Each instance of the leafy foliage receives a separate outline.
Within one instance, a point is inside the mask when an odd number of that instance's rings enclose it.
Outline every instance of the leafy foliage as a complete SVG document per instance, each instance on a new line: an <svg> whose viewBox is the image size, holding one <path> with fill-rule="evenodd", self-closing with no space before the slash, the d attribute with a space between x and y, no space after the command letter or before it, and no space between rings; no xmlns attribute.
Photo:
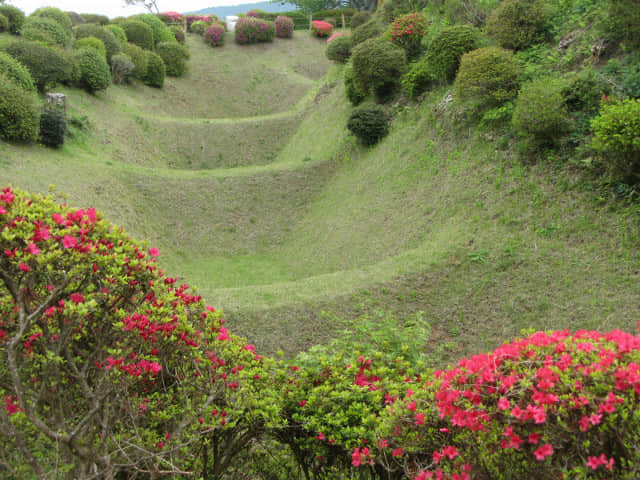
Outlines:
<svg viewBox="0 0 640 480"><path fill-rule="evenodd" d="M44 43L51 46L65 47L70 42L70 34L60 24L51 18L30 16L25 21L21 30L21 34L25 39Z"/></svg>
<svg viewBox="0 0 640 480"><path fill-rule="evenodd" d="M151 27L145 23L139 20L128 20L119 24L119 26L125 31L129 43L132 43L146 50L152 50L154 46L154 42L153 31Z"/></svg>
<svg viewBox="0 0 640 480"><path fill-rule="evenodd" d="M388 29L389 40L395 45L404 49L408 59L416 58L421 52L421 45L422 39L427 31L429 23L428 17L419 13L410 13L397 17Z"/></svg>
<svg viewBox="0 0 640 480"><path fill-rule="evenodd" d="M293 19L287 16L277 16L274 21L275 31L275 36L279 38L292 38L294 29L294 23Z"/></svg>
<svg viewBox="0 0 640 480"><path fill-rule="evenodd" d="M76 49L87 48L92 48L97 51L106 59L106 48L103 41L95 37L85 37L76 41Z"/></svg>
<svg viewBox="0 0 640 480"><path fill-rule="evenodd" d="M352 31L351 39L353 47L367 40L378 37L385 31L383 29L380 24L374 19L359 26Z"/></svg>
<svg viewBox="0 0 640 480"><path fill-rule="evenodd" d="M352 105L356 106L360 104L367 97L367 93L359 89L356 85L354 81L352 64L348 63L345 67L343 72L343 76L345 87L345 93L348 99Z"/></svg>
<svg viewBox="0 0 640 480"><path fill-rule="evenodd" d="M186 39L184 31L182 27L178 26L171 26L170 29L174 36L176 40L179 43L184 45Z"/></svg>
<svg viewBox="0 0 640 480"><path fill-rule="evenodd" d="M275 34L275 25L271 22L251 17L239 18L235 26L235 42L241 45L273 41Z"/></svg>
<svg viewBox="0 0 640 480"><path fill-rule="evenodd" d="M462 55L479 47L480 39L479 32L471 26L467 25L454 25L452 26L443 28L433 39L429 44L425 56L425 60L430 66L435 77L442 81L450 83L454 80L459 68L460 62Z"/></svg>
<svg viewBox="0 0 640 480"><path fill-rule="evenodd" d="M367 11L360 11L353 15L351 19L350 26L351 30L353 30L361 25L366 23L371 20L371 13Z"/></svg>
<svg viewBox="0 0 640 480"><path fill-rule="evenodd" d="M615 39L623 41L633 48L640 48L640 13L637 3L633 0L608 0L608 9L607 22L609 34Z"/></svg>
<svg viewBox="0 0 640 480"><path fill-rule="evenodd" d="M120 33L114 33L119 27L116 26L104 27L92 24L84 24L74 27L74 33L78 39L89 37L94 37L99 39L104 43L106 50L107 60L111 61L112 56L122 51L121 42L116 35L120 35Z"/></svg>
<svg viewBox="0 0 640 480"><path fill-rule="evenodd" d="M128 55L121 53L113 56L111 60L111 70L112 82L115 84L121 84L128 80L129 77L132 73L136 66L132 60ZM144 54L144 50L140 49L140 56L145 55L147 62L147 67L149 58ZM146 70L145 72L145 79L146 77Z"/></svg>
<svg viewBox="0 0 640 480"><path fill-rule="evenodd" d="M212 23L208 28L204 35L204 42L213 47L222 46L224 45L224 41L225 29L217 23Z"/></svg>
<svg viewBox="0 0 640 480"><path fill-rule="evenodd" d="M521 50L544 40L546 34L548 13L542 0L505 0L493 11L487 21L485 30L488 36L493 39L502 47L514 50Z"/></svg>
<svg viewBox="0 0 640 480"><path fill-rule="evenodd" d="M411 99L415 99L423 93L428 90L431 85L436 81L436 75L434 74L432 64L423 59L410 65L409 70L403 77L401 83L403 92Z"/></svg>
<svg viewBox="0 0 640 480"><path fill-rule="evenodd" d="M5 52L0 52L0 74L2 74L8 79L13 81L24 90L31 91L35 90L35 86L32 78L27 68L14 58Z"/></svg>
<svg viewBox="0 0 640 480"><path fill-rule="evenodd" d="M166 74L166 68L163 60L158 54L148 51L144 51L147 58L147 70L143 80L145 84L157 88L161 88L163 87Z"/></svg>
<svg viewBox="0 0 640 480"><path fill-rule="evenodd" d="M0 34L9 30L9 22L8 18L4 15L0 14Z"/></svg>
<svg viewBox="0 0 640 480"><path fill-rule="evenodd" d="M53 7L41 7L34 11L31 15L31 17L48 18L52 19L58 23L66 32L71 32L72 24L71 20L67 14L61 10L57 8Z"/></svg>
<svg viewBox="0 0 640 480"><path fill-rule="evenodd" d="M38 115L35 96L34 92L25 90L4 74L0 72L0 138L6 141L10 141L26 143L32 142L37 138L38 128Z"/></svg>
<svg viewBox="0 0 640 480"><path fill-rule="evenodd" d="M190 32L199 35L203 35L208 27L213 22L207 22L200 20L195 20L190 26Z"/></svg>
<svg viewBox="0 0 640 480"><path fill-rule="evenodd" d="M153 47L157 47L161 42L171 42L175 41L175 37L167 25L154 14L140 14L129 18L135 21L140 21L146 24L151 28L153 37Z"/></svg>
<svg viewBox="0 0 640 480"><path fill-rule="evenodd" d="M80 67L81 74L80 83L83 88L89 92L94 92L104 90L109 86L111 79L111 72L104 56L96 50L92 48L82 48L76 51L75 56Z"/></svg>
<svg viewBox="0 0 640 480"><path fill-rule="evenodd" d="M42 113L40 117L40 140L42 144L51 147L58 147L64 144L66 128L66 119L64 111L59 108L46 108Z"/></svg>
<svg viewBox="0 0 640 480"><path fill-rule="evenodd" d="M333 39L328 43L326 53L328 59L338 63L346 63L349 59L351 55L351 40L350 36L346 35L342 35Z"/></svg>
<svg viewBox="0 0 640 480"><path fill-rule="evenodd" d="M18 35L19 34L25 20L25 15L23 11L18 8L11 5L0 5L0 13L8 19L9 26L8 27L9 32L14 35Z"/></svg>
<svg viewBox="0 0 640 480"><path fill-rule="evenodd" d="M381 38L374 38L357 45L352 49L353 80L358 89L364 92L371 92L381 101L385 100L393 93L406 69L406 56L404 50Z"/></svg>
<svg viewBox="0 0 640 480"><path fill-rule="evenodd" d="M382 106L374 104L368 104L355 109L350 116L348 121L347 128L365 145L370 146L374 145L388 134L389 128L389 116Z"/></svg>
<svg viewBox="0 0 640 480"><path fill-rule="evenodd" d="M122 45L123 53L132 61L135 66L130 72L132 76L140 80L144 80L148 66L148 60L144 50L136 45L128 42Z"/></svg>
<svg viewBox="0 0 640 480"><path fill-rule="evenodd" d="M116 39L120 44L127 42L127 37L125 31L119 26L114 24L112 25L108 25L104 26L104 28L112 33Z"/></svg>
<svg viewBox="0 0 640 480"><path fill-rule="evenodd" d="M156 53L161 57L165 64L166 68L166 74L169 76L179 77L185 74L187 69L187 64L186 62L189 57L189 54L185 47L176 42L161 42L156 49Z"/></svg>

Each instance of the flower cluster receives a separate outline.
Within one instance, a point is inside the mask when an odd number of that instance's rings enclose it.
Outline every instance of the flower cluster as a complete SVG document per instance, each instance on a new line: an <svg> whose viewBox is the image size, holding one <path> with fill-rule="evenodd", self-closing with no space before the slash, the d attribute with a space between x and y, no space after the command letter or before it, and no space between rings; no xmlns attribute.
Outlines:
<svg viewBox="0 0 640 480"><path fill-rule="evenodd" d="M429 24L428 18L424 15L420 13L409 13L399 17L390 25L388 33L390 41L395 45L404 48L409 58L415 58L420 52L422 39L426 32Z"/></svg>
<svg viewBox="0 0 640 480"><path fill-rule="evenodd" d="M211 25L204 34L204 39L206 43L213 47L221 46L224 45L224 40L225 28L217 23L212 23Z"/></svg>
<svg viewBox="0 0 640 480"><path fill-rule="evenodd" d="M327 44L331 43L334 39L341 37L350 36L350 33L344 30L337 32L328 37L327 42Z"/></svg>
<svg viewBox="0 0 640 480"><path fill-rule="evenodd" d="M324 21L320 20L318 21L312 21L311 26L311 30L313 35L317 37L327 37L331 35L334 27L331 23Z"/></svg>
<svg viewBox="0 0 640 480"><path fill-rule="evenodd" d="M199 21L206 23L204 24L209 24L219 19L215 16L210 14L208 15L186 15L187 30L191 33L191 28L193 23Z"/></svg>
<svg viewBox="0 0 640 480"><path fill-rule="evenodd" d="M292 38L294 29L294 23L292 18L285 16L277 16L274 22L275 26L275 33L276 37L281 38Z"/></svg>
<svg viewBox="0 0 640 480"><path fill-rule="evenodd" d="M164 23L169 24L182 24L184 20L184 15L178 12L171 11L169 12L164 12L157 14L157 17L161 19Z"/></svg>
<svg viewBox="0 0 640 480"><path fill-rule="evenodd" d="M271 42L275 35L275 28L274 23L256 18L250 17L245 17L238 20L235 26L235 42L241 45L265 42Z"/></svg>

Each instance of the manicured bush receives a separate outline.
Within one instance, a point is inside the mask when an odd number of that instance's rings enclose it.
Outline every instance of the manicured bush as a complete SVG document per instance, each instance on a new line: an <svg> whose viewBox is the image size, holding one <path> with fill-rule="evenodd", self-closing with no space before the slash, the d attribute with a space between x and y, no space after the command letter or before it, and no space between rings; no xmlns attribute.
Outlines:
<svg viewBox="0 0 640 480"><path fill-rule="evenodd" d="M35 91L35 84L27 68L17 60L7 53L0 51L0 74L4 75L7 79L11 80L26 91Z"/></svg>
<svg viewBox="0 0 640 480"><path fill-rule="evenodd" d="M121 47L121 43L113 32L108 28L93 24L85 24L74 27L74 31L76 38L95 37L99 39L105 44L107 59L109 62L112 56L122 51Z"/></svg>
<svg viewBox="0 0 640 480"><path fill-rule="evenodd" d="M199 35L203 35L208 27L211 23L209 22L205 22L201 20L198 20L193 22L190 26L190 32Z"/></svg>
<svg viewBox="0 0 640 480"><path fill-rule="evenodd" d="M59 108L53 108L45 108L40 117L40 141L43 145L51 147L58 147L64 144L66 128L66 118L63 110Z"/></svg>
<svg viewBox="0 0 640 480"><path fill-rule="evenodd" d="M184 15L181 13L173 11L169 12L163 12L156 15L164 23L168 25L174 24L178 24L182 25L184 21Z"/></svg>
<svg viewBox="0 0 640 480"><path fill-rule="evenodd" d="M69 42L71 38L69 32L64 29L60 24L51 18L30 16L25 21L20 32L23 37L28 40L37 41L52 46L65 47Z"/></svg>
<svg viewBox="0 0 640 480"><path fill-rule="evenodd" d="M148 61L144 50L136 45L128 42L122 45L123 52L133 63L135 65L133 69L130 73L132 76L140 80L144 80L148 66Z"/></svg>
<svg viewBox="0 0 640 480"><path fill-rule="evenodd" d="M353 74L353 69L351 63L348 63L345 67L343 71L343 75L345 87L345 93L347 98L352 105L356 106L360 104L367 97L367 93L363 91L357 87L354 81Z"/></svg>
<svg viewBox="0 0 640 480"><path fill-rule="evenodd" d="M139 20L128 20L119 24L119 25L126 33L128 42L147 50L152 50L154 46L153 31L151 27L145 23Z"/></svg>
<svg viewBox="0 0 640 480"><path fill-rule="evenodd" d="M163 59L157 54L150 51L144 51L147 58L147 71L143 80L145 84L157 88L161 88L163 87L166 74L166 69Z"/></svg>
<svg viewBox="0 0 640 480"><path fill-rule="evenodd" d="M248 17L238 19L235 28L235 40L239 45L263 42L271 42L275 35L275 27L273 23L264 20Z"/></svg>
<svg viewBox="0 0 640 480"><path fill-rule="evenodd" d="M204 34L204 42L213 47L222 46L224 45L224 36L226 32L223 27L216 23L212 23Z"/></svg>
<svg viewBox="0 0 640 480"><path fill-rule="evenodd" d="M187 69L187 64L186 62L189 57L188 49L176 42L164 42L157 45L156 52L164 61L166 68L166 73L168 76L179 77L185 74Z"/></svg>
<svg viewBox="0 0 640 480"><path fill-rule="evenodd" d="M428 90L431 85L436 81L436 77L433 72L433 68L431 64L423 59L420 60L420 61L410 64L409 70L402 78L401 84L403 92L411 99L415 99L423 93Z"/></svg>
<svg viewBox="0 0 640 480"><path fill-rule="evenodd" d="M16 7L9 5L0 5L0 13L8 19L9 25L8 29L10 33L14 35L18 35L26 18L24 12Z"/></svg>
<svg viewBox="0 0 640 480"><path fill-rule="evenodd" d="M422 39L427 31L429 24L429 18L422 14L416 12L399 16L390 26L388 32L390 41L395 45L404 49L408 59L416 58L420 54L422 49L421 45Z"/></svg>
<svg viewBox="0 0 640 480"><path fill-rule="evenodd" d="M349 117L347 128L365 145L369 146L374 145L388 134L389 128L389 117L382 106L374 104L370 104L356 108Z"/></svg>
<svg viewBox="0 0 640 480"><path fill-rule="evenodd" d="M81 74L80 85L89 92L104 90L109 86L111 78L111 72L104 56L96 50L92 48L83 48L76 51L75 56L80 67Z"/></svg>
<svg viewBox="0 0 640 480"><path fill-rule="evenodd" d="M326 54L328 59L338 63L342 63L343 64L347 62L351 55L351 40L350 36L346 35L342 35L335 38L331 39L327 46Z"/></svg>
<svg viewBox="0 0 640 480"><path fill-rule="evenodd" d="M153 36L153 46L156 47L159 43L166 42L171 42L175 41L175 37L167 25L154 14L139 14L129 18L134 21L140 21L146 24L151 28Z"/></svg>
<svg viewBox="0 0 640 480"><path fill-rule="evenodd" d="M640 99L629 99L618 102L612 101L605 101L598 116L591 121L591 126L593 131L592 148L601 155L606 162L606 166L612 175L632 184L640 184Z"/></svg>
<svg viewBox="0 0 640 480"><path fill-rule="evenodd" d="M111 32L118 41L121 44L125 42L127 42L127 38L126 33L120 26L116 25L105 25L107 26L102 27Z"/></svg>
<svg viewBox="0 0 640 480"><path fill-rule="evenodd" d="M294 29L294 22L292 18L285 16L277 16L274 21L275 31L275 36L279 38L292 38Z"/></svg>
<svg viewBox="0 0 640 480"><path fill-rule="evenodd" d="M515 108L513 116L513 126L519 135L531 140L532 145L555 145L560 138L568 131L569 123L569 116L562 92L567 82L552 78L541 78L523 85L515 103Z"/></svg>
<svg viewBox="0 0 640 480"><path fill-rule="evenodd" d="M0 138L7 141L26 143L34 141L36 139L38 131L38 114L36 104L36 97L34 92L25 90L11 79L0 72Z"/></svg>
<svg viewBox="0 0 640 480"><path fill-rule="evenodd" d="M353 47L367 40L381 36L384 31L378 22L374 19L361 25L353 30L351 37Z"/></svg>
<svg viewBox="0 0 640 480"><path fill-rule="evenodd" d="M50 18L57 22L65 31L70 32L72 28L72 24L71 20L67 14L61 10L57 8L51 7L41 7L36 10L30 15L31 17Z"/></svg>
<svg viewBox="0 0 640 480"><path fill-rule="evenodd" d="M111 72L112 82L115 84L121 84L127 81L130 75L133 75L133 71L136 66L128 55L121 53L113 56L111 60ZM146 57L147 61L147 68L148 66L148 56L143 52L150 52L141 49L137 46L133 46L139 49L140 55Z"/></svg>
<svg viewBox="0 0 640 480"><path fill-rule="evenodd" d="M186 15L187 27L187 31L191 33L197 33L192 30L192 26L195 22L200 21L208 25L215 21L219 20L217 16L211 14L207 15Z"/></svg>
<svg viewBox="0 0 640 480"><path fill-rule="evenodd" d="M425 54L425 59L429 64L434 77L442 81L449 83L453 82L458 71L462 55L479 47L480 41L480 34L476 29L468 25L456 25L443 28L433 39L430 43Z"/></svg>
<svg viewBox="0 0 640 480"><path fill-rule="evenodd" d="M360 11L353 15L351 19L350 26L351 30L353 30L361 25L366 23L371 20L371 13L367 11Z"/></svg>
<svg viewBox="0 0 640 480"><path fill-rule="evenodd" d="M170 29L173 34L175 38L180 44L184 45L186 40L185 34L182 26L170 26Z"/></svg>
<svg viewBox="0 0 640 480"><path fill-rule="evenodd" d="M329 37L333 30L334 26L330 23L324 21L318 20L320 21L312 21L311 26L311 31L314 36L319 37Z"/></svg>
<svg viewBox="0 0 640 480"><path fill-rule="evenodd" d="M86 13L82 13L81 15L84 20L86 24L96 24L102 26L109 24L109 19L106 15Z"/></svg>
<svg viewBox="0 0 640 480"><path fill-rule="evenodd" d="M542 0L504 0L491 14L487 21L485 30L486 34L504 48L516 50L524 49L534 44L544 41L547 30L546 22L548 15L545 5Z"/></svg>
<svg viewBox="0 0 640 480"><path fill-rule="evenodd" d="M0 15L0 33L3 33L9 30L9 21L7 17L1 14Z"/></svg>
<svg viewBox="0 0 640 480"><path fill-rule="evenodd" d="M511 51L496 47L485 47L464 54L461 59L459 71L454 84L454 96L461 101L472 102L477 110L498 106L514 98L517 94L522 68Z"/></svg>
<svg viewBox="0 0 640 480"><path fill-rule="evenodd" d="M393 93L406 69L406 55L404 50L381 38L375 38L366 41L354 47L352 51L353 78L356 86L363 92L370 92L374 94L378 101L384 101Z"/></svg>
<svg viewBox="0 0 640 480"><path fill-rule="evenodd" d="M606 18L606 22L608 32L612 39L624 41L629 47L636 48L640 47L640 11L638 4L635 0L608 0L607 5L608 10Z"/></svg>
<svg viewBox="0 0 640 480"><path fill-rule="evenodd" d="M106 52L106 48L103 42L99 39L95 37L85 37L76 41L76 45L75 45L77 49L86 48L92 48L99 52L105 59L107 59Z"/></svg>
<svg viewBox="0 0 640 480"><path fill-rule="evenodd" d="M38 43L22 39L11 42L5 49L7 53L16 59L28 69L35 84L40 91L44 91L47 87L55 85L57 83L69 83L73 81L74 68L73 64L63 52L55 48Z"/></svg>

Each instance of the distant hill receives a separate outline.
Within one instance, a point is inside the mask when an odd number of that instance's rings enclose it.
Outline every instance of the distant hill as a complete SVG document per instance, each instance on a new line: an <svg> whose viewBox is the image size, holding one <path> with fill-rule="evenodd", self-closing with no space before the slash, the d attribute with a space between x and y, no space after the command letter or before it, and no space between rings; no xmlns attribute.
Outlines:
<svg viewBox="0 0 640 480"><path fill-rule="evenodd" d="M297 9L296 5L289 3L274 3L267 1L262 2L250 3L230 6L210 7L192 12L188 12L202 15L207 14L213 14L221 18L223 18L229 15L235 15L239 13L245 13L253 9L259 9L268 12L275 13L293 11Z"/></svg>

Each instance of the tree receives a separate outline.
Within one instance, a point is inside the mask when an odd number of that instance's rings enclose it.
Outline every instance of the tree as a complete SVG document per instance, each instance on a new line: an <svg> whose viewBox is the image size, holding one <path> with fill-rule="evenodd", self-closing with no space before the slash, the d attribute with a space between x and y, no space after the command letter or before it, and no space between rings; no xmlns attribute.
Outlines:
<svg viewBox="0 0 640 480"><path fill-rule="evenodd" d="M124 0L126 5L132 5L141 4L151 13L160 13L156 0Z"/></svg>

